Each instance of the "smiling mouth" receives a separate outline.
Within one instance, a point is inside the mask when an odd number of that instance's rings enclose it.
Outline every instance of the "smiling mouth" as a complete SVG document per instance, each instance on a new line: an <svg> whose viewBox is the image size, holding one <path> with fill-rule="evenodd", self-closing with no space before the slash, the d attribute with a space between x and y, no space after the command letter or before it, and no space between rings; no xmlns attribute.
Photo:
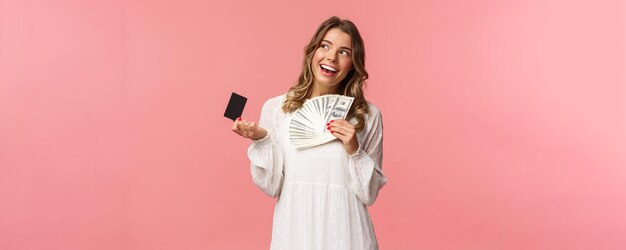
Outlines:
<svg viewBox="0 0 626 250"><path fill-rule="evenodd" d="M320 65L321 71L322 73L327 76L331 76L335 75L338 71L336 68L326 65L322 64Z"/></svg>

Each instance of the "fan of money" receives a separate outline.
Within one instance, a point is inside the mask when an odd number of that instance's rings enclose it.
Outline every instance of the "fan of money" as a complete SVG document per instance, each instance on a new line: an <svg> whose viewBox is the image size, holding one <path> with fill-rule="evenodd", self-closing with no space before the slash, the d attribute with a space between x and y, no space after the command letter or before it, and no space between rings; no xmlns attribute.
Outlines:
<svg viewBox="0 0 626 250"><path fill-rule="evenodd" d="M302 107L295 111L289 126L289 130L291 143L297 150L301 150L323 144L336 139L326 128L329 121L339 119L345 119L354 99L353 97L333 94L331 95L324 95L312 98L304 102Z"/></svg>

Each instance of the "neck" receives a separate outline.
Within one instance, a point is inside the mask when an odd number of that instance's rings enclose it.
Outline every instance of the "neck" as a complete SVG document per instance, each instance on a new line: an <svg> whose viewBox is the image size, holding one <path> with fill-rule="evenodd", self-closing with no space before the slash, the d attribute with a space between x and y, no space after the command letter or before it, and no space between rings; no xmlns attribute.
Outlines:
<svg viewBox="0 0 626 250"><path fill-rule="evenodd" d="M322 86L317 85L319 84L314 84L313 89L312 87L311 95L308 97L311 98L318 96L330 94L336 94L337 92L337 86L330 87Z"/></svg>

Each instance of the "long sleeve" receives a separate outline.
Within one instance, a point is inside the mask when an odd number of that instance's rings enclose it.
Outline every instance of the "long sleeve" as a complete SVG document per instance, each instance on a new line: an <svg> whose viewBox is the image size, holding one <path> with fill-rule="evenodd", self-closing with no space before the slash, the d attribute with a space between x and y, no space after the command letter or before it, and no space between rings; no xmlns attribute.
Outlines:
<svg viewBox="0 0 626 250"><path fill-rule="evenodd" d="M383 142L383 129L382 116L379 110L374 106L370 104L370 113L366 120L366 125L361 135L357 134L357 138L361 146L360 146L355 155L348 157L348 164L350 179L350 187L360 201L364 204L369 206L373 204L377 197L380 189L386 184L387 179L382 170Z"/></svg>
<svg viewBox="0 0 626 250"><path fill-rule="evenodd" d="M263 106L259 123L259 126L266 129L268 133L266 137L259 140L255 140L249 147L247 153L251 163L251 173L252 179L256 186L260 188L264 193L272 197L278 197L281 191L283 179L283 156L281 151L277 144L276 135L276 125L274 124L276 112L280 109L280 99L274 98L267 101Z"/></svg>

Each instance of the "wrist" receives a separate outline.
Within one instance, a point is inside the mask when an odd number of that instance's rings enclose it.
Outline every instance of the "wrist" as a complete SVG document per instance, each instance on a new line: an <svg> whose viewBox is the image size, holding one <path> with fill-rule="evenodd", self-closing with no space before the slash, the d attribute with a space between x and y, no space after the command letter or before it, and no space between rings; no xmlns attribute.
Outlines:
<svg viewBox="0 0 626 250"><path fill-rule="evenodd" d="M347 144L344 146L345 150L348 155L352 155L356 154L360 146L360 145L356 139L355 139L353 140L352 140Z"/></svg>
<svg viewBox="0 0 626 250"><path fill-rule="evenodd" d="M349 157L353 157L359 154L360 148L361 148L361 144L357 142L356 141L356 146L350 149L346 148L346 155Z"/></svg>
<svg viewBox="0 0 626 250"><path fill-rule="evenodd" d="M267 138L267 137L269 133L265 130L261 131L258 136L251 138L252 140L256 141L260 141L266 138Z"/></svg>

